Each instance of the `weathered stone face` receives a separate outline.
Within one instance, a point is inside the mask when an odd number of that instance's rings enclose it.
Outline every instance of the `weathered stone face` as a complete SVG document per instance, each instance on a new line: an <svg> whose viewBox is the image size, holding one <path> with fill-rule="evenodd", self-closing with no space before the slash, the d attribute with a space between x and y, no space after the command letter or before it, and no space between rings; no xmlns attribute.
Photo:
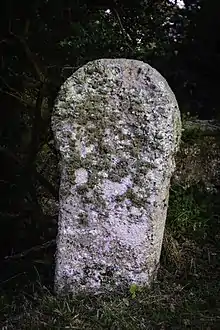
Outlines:
<svg viewBox="0 0 220 330"><path fill-rule="evenodd" d="M56 101L52 118L52 126L60 156L60 170L61 176L60 191L59 224L57 242L55 285L56 292L70 292L77 293L82 291L95 293L104 292L126 287L134 283L138 285L148 285L155 273L159 262L168 202L170 179L175 167L174 157L179 145L181 129L180 114L175 97L164 78L156 70L144 63L136 60L120 59L103 59L90 62L75 72L63 85Z"/></svg>

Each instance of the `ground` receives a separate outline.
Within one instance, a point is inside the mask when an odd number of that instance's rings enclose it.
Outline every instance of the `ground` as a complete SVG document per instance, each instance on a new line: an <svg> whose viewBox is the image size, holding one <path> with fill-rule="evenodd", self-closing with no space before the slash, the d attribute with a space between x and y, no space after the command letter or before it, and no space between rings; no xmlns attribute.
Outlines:
<svg viewBox="0 0 220 330"><path fill-rule="evenodd" d="M220 323L220 230L220 217L219 190L207 191L204 186L198 184L187 189L180 186L171 186L170 202L160 266L157 279L151 289L146 289L141 292L132 288L126 292L118 293L113 296L85 297L64 297L58 298L53 295L53 257L55 250L55 242L50 230L47 243L36 246L5 260L2 264L0 290L0 329L121 329L220 329ZM42 227L44 234L44 241L47 237L46 229ZM28 241L28 237L23 237L24 241Z"/></svg>

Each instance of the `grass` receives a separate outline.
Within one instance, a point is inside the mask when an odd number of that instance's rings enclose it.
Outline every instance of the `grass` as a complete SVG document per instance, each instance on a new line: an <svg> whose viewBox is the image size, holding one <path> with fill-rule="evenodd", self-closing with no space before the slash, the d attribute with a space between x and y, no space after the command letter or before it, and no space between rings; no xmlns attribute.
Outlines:
<svg viewBox="0 0 220 330"><path fill-rule="evenodd" d="M160 266L157 279L150 289L145 289L133 296L129 291L122 294L103 296L85 296L71 297L71 295L57 298L52 292L53 266L53 256L56 247L50 244L43 250L31 250L30 253L20 258L8 260L3 263L2 280L0 284L0 329L6 329L108 329L115 330L117 329L220 329L220 229L220 213L219 192L206 191L205 187L197 186L186 189L180 186L171 188L169 208Z"/></svg>

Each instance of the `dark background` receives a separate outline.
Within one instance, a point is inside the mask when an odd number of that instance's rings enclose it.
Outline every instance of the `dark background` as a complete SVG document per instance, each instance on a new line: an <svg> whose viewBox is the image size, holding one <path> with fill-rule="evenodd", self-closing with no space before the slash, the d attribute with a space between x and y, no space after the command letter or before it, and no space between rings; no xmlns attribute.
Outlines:
<svg viewBox="0 0 220 330"><path fill-rule="evenodd" d="M185 6L180 8L173 2L159 0L145 1L81 1L31 0L33 1L2 0L0 6L0 98L1 102L0 137L0 188L1 204L0 259L4 260L3 267L8 269L6 256L11 256L35 245L42 244L55 238L56 233L55 226L57 215L45 214L39 201L39 193L43 193L47 204L47 197L57 200L59 183L57 171L57 157L50 128L50 118L54 100L61 85L75 70L90 60L101 58L114 58L121 57L142 60L156 68L167 80L176 95L182 114L188 113L201 119L219 119L220 27L220 1L206 0L184 0ZM51 259L55 248L51 247Z"/></svg>

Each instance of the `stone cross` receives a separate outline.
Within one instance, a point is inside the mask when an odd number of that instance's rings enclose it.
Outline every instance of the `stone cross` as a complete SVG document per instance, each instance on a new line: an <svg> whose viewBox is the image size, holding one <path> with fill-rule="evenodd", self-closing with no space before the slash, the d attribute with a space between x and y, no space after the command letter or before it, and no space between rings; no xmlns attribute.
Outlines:
<svg viewBox="0 0 220 330"><path fill-rule="evenodd" d="M147 64L138 60L122 59L100 59L88 63L79 69L63 84L56 100L52 117L52 127L60 157L60 174L59 211L55 279L55 292L60 293L100 293L129 288L133 284L139 286L148 286L155 276L159 262L168 204L170 180L175 167L174 156L178 149L181 132L180 112L174 95L166 81L157 71Z"/></svg>

